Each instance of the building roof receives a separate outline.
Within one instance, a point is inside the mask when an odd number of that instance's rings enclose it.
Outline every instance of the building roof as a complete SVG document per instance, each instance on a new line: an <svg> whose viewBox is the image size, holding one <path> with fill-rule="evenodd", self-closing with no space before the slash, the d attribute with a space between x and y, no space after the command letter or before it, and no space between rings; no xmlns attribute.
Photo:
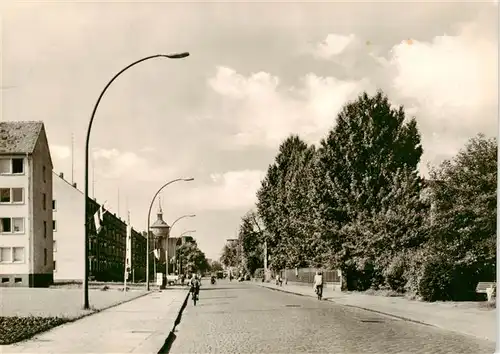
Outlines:
<svg viewBox="0 0 500 354"><path fill-rule="evenodd" d="M34 150L38 139L43 127L43 122L39 121L10 121L8 122L0 122L0 154L7 154L18 153L31 154Z"/></svg>

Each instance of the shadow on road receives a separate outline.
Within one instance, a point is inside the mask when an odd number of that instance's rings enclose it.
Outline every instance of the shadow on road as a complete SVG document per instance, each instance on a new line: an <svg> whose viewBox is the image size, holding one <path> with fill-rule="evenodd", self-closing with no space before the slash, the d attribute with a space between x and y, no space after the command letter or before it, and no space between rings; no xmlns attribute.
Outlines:
<svg viewBox="0 0 500 354"><path fill-rule="evenodd" d="M170 350L172 345L177 337L173 331L171 331L164 344L158 353L159 354L164 354L169 353Z"/></svg>

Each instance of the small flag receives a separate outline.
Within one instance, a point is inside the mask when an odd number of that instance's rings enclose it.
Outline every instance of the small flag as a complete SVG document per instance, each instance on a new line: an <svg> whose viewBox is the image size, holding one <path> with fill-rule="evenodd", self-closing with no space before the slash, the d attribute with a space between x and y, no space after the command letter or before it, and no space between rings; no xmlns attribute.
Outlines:
<svg viewBox="0 0 500 354"><path fill-rule="evenodd" d="M102 227L103 216L106 212L106 210L104 210L104 203L98 210L94 215L94 219L96 230L96 234L97 234L101 231Z"/></svg>
<svg viewBox="0 0 500 354"><path fill-rule="evenodd" d="M154 254L157 260L158 259L160 258L160 251L159 249L155 249L154 252Z"/></svg>

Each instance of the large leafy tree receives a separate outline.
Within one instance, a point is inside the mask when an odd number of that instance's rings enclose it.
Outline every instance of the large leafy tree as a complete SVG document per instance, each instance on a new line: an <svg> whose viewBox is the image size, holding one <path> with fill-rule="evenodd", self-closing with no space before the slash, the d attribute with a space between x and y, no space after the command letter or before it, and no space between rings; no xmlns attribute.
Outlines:
<svg viewBox="0 0 500 354"><path fill-rule="evenodd" d="M240 253L238 249L238 245L234 243L230 244L228 244L224 245L220 259L221 262L224 266L229 267L235 267L239 265L240 263Z"/></svg>
<svg viewBox="0 0 500 354"><path fill-rule="evenodd" d="M263 267L264 254L263 249L264 235L263 230L259 222L259 217L255 211L251 211L243 216L239 231L239 238L244 266L247 272L254 274L255 270Z"/></svg>
<svg viewBox="0 0 500 354"><path fill-rule="evenodd" d="M290 251L289 265L293 267L314 266L323 264L324 247L325 245L316 213L317 206L315 196L311 191L314 187L316 183L316 178L321 178L316 175L317 154L315 146L311 146L301 152L300 158L295 161L294 166L294 174L290 176L286 198L288 210L288 217L290 228L290 233L287 238L287 246Z"/></svg>
<svg viewBox="0 0 500 354"><path fill-rule="evenodd" d="M182 245L176 250L176 257L180 260L183 270L191 273L198 272L205 272L210 268L208 262L204 253L197 247L196 243L192 242L187 242Z"/></svg>
<svg viewBox="0 0 500 354"><path fill-rule="evenodd" d="M220 262L216 261L212 261L210 265L210 270L213 272L223 271L223 266Z"/></svg>
<svg viewBox="0 0 500 354"><path fill-rule="evenodd" d="M399 202L394 196L401 197L407 193L418 197L420 190L419 178L416 172L422 153L420 138L415 119L406 119L403 107L393 108L388 99L381 91L373 96L364 93L355 101L348 103L338 116L336 125L322 142L319 151L319 165L325 180L317 182L321 190L316 190L323 227L331 230L328 237L331 256L337 266L344 267L348 265L363 269L385 249L387 240L378 243L378 237L386 238L390 232L389 224L380 227L380 221L386 222L384 212L394 216L394 206ZM406 215L415 211L398 209ZM378 219L372 219L378 214Z"/></svg>
<svg viewBox="0 0 500 354"><path fill-rule="evenodd" d="M290 185L296 172L296 168L302 158L303 154L308 148L307 144L295 134L285 139L280 146L274 163L269 166L268 171L257 194L258 201L257 206L258 213L261 218L266 231L266 239L270 256L270 264L273 269L281 269L293 262L293 248L288 247L293 236L293 228L290 222L290 213L291 209L288 202L290 190Z"/></svg>
<svg viewBox="0 0 500 354"><path fill-rule="evenodd" d="M453 159L444 161L440 166L431 171L432 183L432 191L431 198L433 206L432 217L432 235L431 244L432 248L446 255L447 259L470 270L476 279L482 279L491 280L495 278L496 254L497 189L497 138L487 138L481 134L469 140L465 147Z"/></svg>

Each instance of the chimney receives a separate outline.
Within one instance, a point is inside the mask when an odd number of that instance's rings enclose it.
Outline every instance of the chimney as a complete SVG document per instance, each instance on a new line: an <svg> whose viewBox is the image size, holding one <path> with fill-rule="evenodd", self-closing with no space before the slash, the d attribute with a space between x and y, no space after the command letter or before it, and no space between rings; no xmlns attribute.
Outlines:
<svg viewBox="0 0 500 354"><path fill-rule="evenodd" d="M63 179L64 179L64 173L61 172L59 175L60 178Z"/></svg>
<svg viewBox="0 0 500 354"><path fill-rule="evenodd" d="M77 183L75 182L71 185L75 188L77 188Z"/></svg>

